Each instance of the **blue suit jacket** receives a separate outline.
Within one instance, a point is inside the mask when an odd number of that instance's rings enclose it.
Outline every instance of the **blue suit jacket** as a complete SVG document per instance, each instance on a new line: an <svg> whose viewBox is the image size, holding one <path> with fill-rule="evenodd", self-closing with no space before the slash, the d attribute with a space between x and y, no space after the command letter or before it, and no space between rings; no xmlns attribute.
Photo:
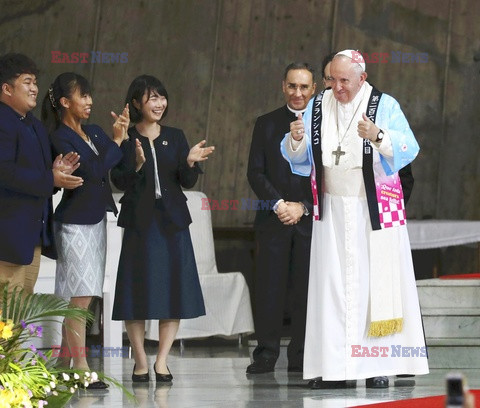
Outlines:
<svg viewBox="0 0 480 408"><path fill-rule="evenodd" d="M54 187L52 168L52 157L47 132L43 125L29 112L22 121L18 114L7 105L0 103L0 260L18 264L26 265L31 263L33 259L34 247L40 243L41 238L44 245L42 253L52 258L56 257L52 231L52 208L51 197Z"/></svg>
<svg viewBox="0 0 480 408"><path fill-rule="evenodd" d="M108 171L122 159L122 153L118 145L109 138L98 125L86 125L81 127L95 146L99 154L98 157L90 146L71 128L62 124L51 136L51 141L56 154L62 153L77 152L80 156L80 166L73 174L83 178L84 184L76 189L70 190L65 189L61 200L55 211L54 219L59 222L71 224L95 224L101 221L105 215L105 211L112 211L117 215L117 210L113 198L108 176Z"/></svg>
<svg viewBox="0 0 480 408"><path fill-rule="evenodd" d="M119 189L126 192L120 201L122 205L118 221L120 227L142 229L151 220L155 207L164 209L166 217L176 229L184 229L191 223L191 219L186 202L186 198L181 187L192 188L197 181L198 175L201 171L196 162L193 168L189 167L186 161L189 151L188 143L182 130L162 125L161 135L154 142L155 152L157 159L158 172L162 196L161 200L155 200L154 170L153 157L148 138L139 134L135 127L130 128L129 133L130 139L121 144L124 155L122 160L111 172L112 183ZM135 142L137 138L141 141L146 160L139 172L135 172Z"/></svg>

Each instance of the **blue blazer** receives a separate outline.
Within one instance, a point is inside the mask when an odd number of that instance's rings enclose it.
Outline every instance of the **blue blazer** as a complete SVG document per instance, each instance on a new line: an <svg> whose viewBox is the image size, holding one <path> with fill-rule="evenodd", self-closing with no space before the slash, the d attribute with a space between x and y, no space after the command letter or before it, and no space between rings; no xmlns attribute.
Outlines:
<svg viewBox="0 0 480 408"><path fill-rule="evenodd" d="M153 216L154 210L159 208L163 210L167 220L177 229L185 229L192 221L186 203L187 199L182 190L182 186L186 188L192 188L196 182L201 171L196 162L193 168L189 167L186 161L189 151L188 143L182 130L162 125L161 135L155 139L154 144L162 196L159 200L155 200L154 168L153 157L150 145L149 139L139 134L135 127L129 129L129 140L124 141L121 147L124 154L122 161L111 171L112 182L119 189L126 192L120 201L122 205L118 221L120 227L141 229L146 226ZM136 163L135 148L135 139L139 139L142 144L146 160L139 172L135 172Z"/></svg>
<svg viewBox="0 0 480 408"><path fill-rule="evenodd" d="M33 259L34 248L42 242L42 253L52 258L56 258L52 229L52 205L51 198L54 188L51 151L47 132L42 123L29 112L24 119L7 105L0 103L0 260L26 266L31 263Z"/></svg>
<svg viewBox="0 0 480 408"><path fill-rule="evenodd" d="M98 125L85 125L81 127L95 146L99 154L98 157L90 146L72 129L62 123L57 130L51 135L51 141L56 154L66 154L73 151L80 155L80 166L73 174L83 178L85 184L73 190L64 189L62 198L55 211L54 219L59 222L71 224L95 224L101 221L105 215L105 211L112 211L117 214L117 209L114 202L108 176L108 171L122 159L122 152L118 145L110 139Z"/></svg>

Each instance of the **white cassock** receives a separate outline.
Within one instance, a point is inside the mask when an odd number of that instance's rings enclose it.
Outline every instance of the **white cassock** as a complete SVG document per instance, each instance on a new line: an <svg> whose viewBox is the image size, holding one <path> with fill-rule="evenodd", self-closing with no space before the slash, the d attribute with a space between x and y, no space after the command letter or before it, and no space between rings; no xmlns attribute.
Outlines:
<svg viewBox="0 0 480 408"><path fill-rule="evenodd" d="M428 365L420 311L407 229L405 225L393 228L372 231L362 171L362 139L358 136L357 125L367 107L371 86L366 82L351 103L344 105L337 103L331 91L325 92L322 104L322 159L324 167L324 189L321 220L313 222L304 361L304 379L322 377L324 381L359 379L400 374L428 374ZM372 259L381 262L388 257L391 268L398 268L397 281L392 282L400 287L403 327L402 332L382 337L367 337L370 320L370 268ZM380 146L374 146L373 158L374 168L379 164L379 152L386 157L393 156L388 129L385 123L379 126L387 132ZM306 149L306 142L293 151L290 138L285 145L288 158L292 159ZM340 140L345 155L341 155L337 166L332 151L336 150Z"/></svg>

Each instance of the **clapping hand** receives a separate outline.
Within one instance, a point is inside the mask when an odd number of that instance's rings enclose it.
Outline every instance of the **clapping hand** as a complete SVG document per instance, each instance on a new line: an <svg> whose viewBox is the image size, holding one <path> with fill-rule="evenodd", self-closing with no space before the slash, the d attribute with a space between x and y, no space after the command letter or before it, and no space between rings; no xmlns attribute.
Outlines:
<svg viewBox="0 0 480 408"><path fill-rule="evenodd" d="M111 114L115 121L113 125L113 141L117 143L120 146L123 141L127 139L128 135L128 129L130 121L129 110L129 106L127 102L120 116L119 116L112 111Z"/></svg>
<svg viewBox="0 0 480 408"><path fill-rule="evenodd" d="M76 152L70 152L64 156L60 154L56 157L53 163L52 169L54 180L54 186L61 188L69 189L73 189L83 185L83 180L81 177L73 176L72 174L80 165L79 161L80 157Z"/></svg>
<svg viewBox="0 0 480 408"><path fill-rule="evenodd" d="M141 142L137 139L135 139L135 143L136 145L135 149L136 157L136 172L138 172L141 168L145 162L146 160Z"/></svg>
<svg viewBox="0 0 480 408"><path fill-rule="evenodd" d="M190 167L193 167L196 162L207 160L209 155L215 150L214 146L203 147L206 145L206 140L203 140L191 148L187 157L187 162Z"/></svg>
<svg viewBox="0 0 480 408"><path fill-rule="evenodd" d="M59 169L61 171L66 174L72 174L80 165L80 155L75 152L70 152L64 156L61 154L56 157L53 164L53 168Z"/></svg>

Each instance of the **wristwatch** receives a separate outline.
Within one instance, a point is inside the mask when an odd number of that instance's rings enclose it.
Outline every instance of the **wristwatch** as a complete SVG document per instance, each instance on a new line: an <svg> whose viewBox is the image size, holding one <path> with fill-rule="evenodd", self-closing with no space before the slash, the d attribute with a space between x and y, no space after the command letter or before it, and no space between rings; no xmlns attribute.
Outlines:
<svg viewBox="0 0 480 408"><path fill-rule="evenodd" d="M380 129L378 133L375 141L376 143L380 143L383 139L384 133L382 129Z"/></svg>
<svg viewBox="0 0 480 408"><path fill-rule="evenodd" d="M307 208L304 204L305 203L300 202L301 206L302 204L303 210L303 215L308 216L310 214Z"/></svg>

